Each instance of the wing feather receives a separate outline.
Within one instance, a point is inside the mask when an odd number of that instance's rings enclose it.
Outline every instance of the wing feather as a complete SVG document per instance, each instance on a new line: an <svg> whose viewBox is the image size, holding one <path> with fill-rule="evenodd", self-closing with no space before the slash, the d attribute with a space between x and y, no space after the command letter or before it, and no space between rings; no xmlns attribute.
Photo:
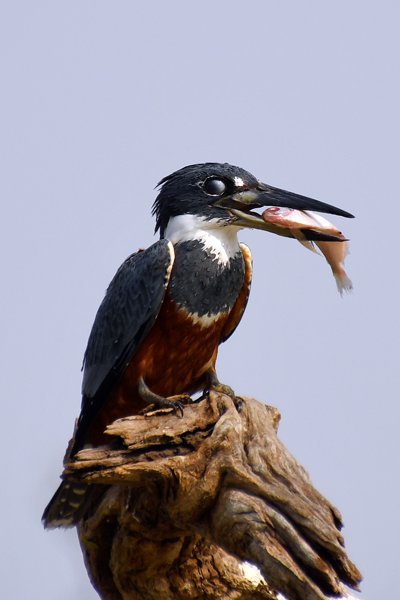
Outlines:
<svg viewBox="0 0 400 600"><path fill-rule="evenodd" d="M110 284L96 315L84 356L82 392L82 408L76 435L80 438L91 419L99 410L113 387L120 378L132 357L138 349L142 341L155 322L161 307L169 280L174 258L173 244L163 238L147 249L133 254L126 259L117 272Z"/></svg>

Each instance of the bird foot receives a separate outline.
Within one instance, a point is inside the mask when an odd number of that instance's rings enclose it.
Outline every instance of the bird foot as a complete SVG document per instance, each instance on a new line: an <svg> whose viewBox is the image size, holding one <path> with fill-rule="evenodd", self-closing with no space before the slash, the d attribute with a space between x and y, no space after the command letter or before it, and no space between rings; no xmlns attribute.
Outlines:
<svg viewBox="0 0 400 600"><path fill-rule="evenodd" d="M202 398L206 396L210 391L214 391L220 393L228 395L233 401L238 412L240 413L243 405L243 398L237 397L233 389L229 386L220 382L214 369L209 374L209 387L205 391Z"/></svg>
<svg viewBox="0 0 400 600"><path fill-rule="evenodd" d="M225 394L233 398L235 397L235 393L233 389L229 386L225 384L218 382L218 384L214 384L210 385L210 390L220 393Z"/></svg>
<svg viewBox="0 0 400 600"><path fill-rule="evenodd" d="M140 396L148 405L141 412L141 414L147 415L155 413L175 412L179 413L179 417L183 417L183 412L184 404L187 404L190 399L190 395L184 394L175 395L165 398L151 391L146 384L143 378L140 378L138 388Z"/></svg>
<svg viewBox="0 0 400 600"><path fill-rule="evenodd" d="M183 394L180 396L175 396L164 398L160 397L160 399L150 404L143 409L139 414L150 416L175 412L182 418L184 413L183 414L184 405L190 400L190 396ZM174 398L180 398L182 400L174 400Z"/></svg>
<svg viewBox="0 0 400 600"><path fill-rule="evenodd" d="M235 397L235 393L233 389L229 386L220 382L214 369L209 372L209 386L208 391L212 390L219 393L225 394L229 396L234 399Z"/></svg>

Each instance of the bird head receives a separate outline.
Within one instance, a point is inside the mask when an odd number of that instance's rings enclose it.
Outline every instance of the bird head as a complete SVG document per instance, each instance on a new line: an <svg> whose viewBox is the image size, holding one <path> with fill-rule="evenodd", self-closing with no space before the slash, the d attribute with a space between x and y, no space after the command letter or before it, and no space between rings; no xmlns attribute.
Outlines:
<svg viewBox="0 0 400 600"><path fill-rule="evenodd" d="M348 217L353 217L350 213L320 201L280 189L261 182L246 170L226 163L204 163L187 166L162 179L158 184L161 188L153 206L153 213L156 217L156 229L163 238L170 219L184 215L189 215L202 221L207 221L221 227L230 225L238 228L252 228L270 231L269 227L255 209L268 206L283 207L301 210L308 210Z"/></svg>

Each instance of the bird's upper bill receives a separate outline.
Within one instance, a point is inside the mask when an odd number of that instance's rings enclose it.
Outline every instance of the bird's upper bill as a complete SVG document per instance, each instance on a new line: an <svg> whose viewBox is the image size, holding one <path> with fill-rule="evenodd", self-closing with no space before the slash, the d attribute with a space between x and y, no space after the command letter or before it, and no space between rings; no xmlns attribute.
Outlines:
<svg viewBox="0 0 400 600"><path fill-rule="evenodd" d="M350 213L341 209L314 199L270 186L259 181L250 173L241 168L225 163L204 163L185 167L160 181L162 187L159 195L154 204L153 211L157 219L156 229L159 229L162 237L169 219L181 214L197 215L209 220L214 219L223 223L239 227L260 229L281 235L287 235L282 228L278 228L265 220L256 210L266 207L283 207L291 209L314 211L347 217L353 217ZM338 238L319 233L317 238L307 237L307 239L322 239L328 241Z"/></svg>
<svg viewBox="0 0 400 600"><path fill-rule="evenodd" d="M242 227L259 229L280 235L291 237L290 232L267 221L262 215L257 213L256 210L267 206L282 207L303 211L312 211L331 214L349 218L354 217L350 213L334 206L314 199L280 189L271 186L263 183L258 183L256 188L236 192L229 197L222 198L213 205L228 209L235 219L235 224ZM310 229L304 231L308 240L316 240L337 241L338 237L329 233L315 232Z"/></svg>

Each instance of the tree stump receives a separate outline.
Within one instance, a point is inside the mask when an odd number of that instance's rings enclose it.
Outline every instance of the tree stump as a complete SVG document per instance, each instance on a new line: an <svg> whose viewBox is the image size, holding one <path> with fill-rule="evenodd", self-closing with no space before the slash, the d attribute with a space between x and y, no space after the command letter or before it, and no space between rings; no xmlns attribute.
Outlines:
<svg viewBox="0 0 400 600"><path fill-rule="evenodd" d="M277 410L249 398L234 399L222 394L212 393L200 402L185 406L183 417L166 410L118 420L107 428L111 443L106 447L81 450L75 459L66 465L65 474L77 480L93 484L93 504L77 528L89 576L102 600L276 599L279 592L289 600L317 600L346 595L342 583L356 589L362 576L346 555L341 533L342 521L340 513L313 487L307 474L279 440L276 434L280 416Z"/></svg>

